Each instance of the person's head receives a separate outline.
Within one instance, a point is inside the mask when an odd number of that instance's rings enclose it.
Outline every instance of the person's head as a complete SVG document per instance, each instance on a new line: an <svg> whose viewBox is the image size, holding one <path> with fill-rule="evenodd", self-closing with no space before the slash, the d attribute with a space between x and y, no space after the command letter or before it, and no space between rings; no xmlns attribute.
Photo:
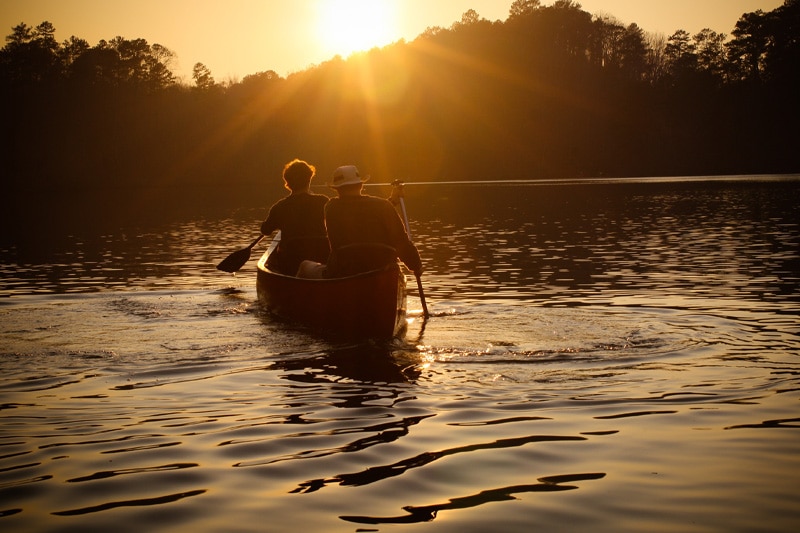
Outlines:
<svg viewBox="0 0 800 533"><path fill-rule="evenodd" d="M283 171L284 187L292 192L308 190L311 180L314 176L316 171L315 167L304 161L295 158L294 160L286 164Z"/></svg>
<svg viewBox="0 0 800 533"><path fill-rule="evenodd" d="M370 178L367 177L362 179L356 166L352 165L338 167L333 173L332 180L329 184L330 187L336 190L339 195L355 194L360 193L362 185Z"/></svg>

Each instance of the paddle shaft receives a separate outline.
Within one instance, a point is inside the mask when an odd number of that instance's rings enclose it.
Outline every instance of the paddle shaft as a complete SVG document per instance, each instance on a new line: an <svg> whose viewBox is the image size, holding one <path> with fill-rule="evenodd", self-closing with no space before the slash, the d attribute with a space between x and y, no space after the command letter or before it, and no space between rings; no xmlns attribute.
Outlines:
<svg viewBox="0 0 800 533"><path fill-rule="evenodd" d="M261 235L253 241L247 248L252 250L265 236L263 235Z"/></svg>
<svg viewBox="0 0 800 533"><path fill-rule="evenodd" d="M429 318L429 314L427 306L424 292L421 280L421 275L415 272L415 274L418 290L423 311L424 318ZM401 195L399 198L401 209L403 216L408 237L411 241L411 233L403 196Z"/></svg>

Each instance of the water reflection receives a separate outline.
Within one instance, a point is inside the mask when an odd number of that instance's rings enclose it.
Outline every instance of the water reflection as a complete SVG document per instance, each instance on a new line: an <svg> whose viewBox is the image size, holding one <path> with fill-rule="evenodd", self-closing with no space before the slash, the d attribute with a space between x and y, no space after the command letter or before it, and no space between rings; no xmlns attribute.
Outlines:
<svg viewBox="0 0 800 533"><path fill-rule="evenodd" d="M279 405L288 406L297 412L285 418L284 424L306 426L303 432L283 434L281 447L285 452L279 454L258 452L254 457L236 462L233 466L238 468L261 467L299 460L311 460L346 453L359 452L375 446L387 444L409 435L411 427L434 415L429 413L407 416L392 412L395 407L416 399L413 383L422 373L419 354L409 346L396 342L368 342L344 345L330 345L321 352L298 354L294 350L279 357L266 370L277 371L278 379L286 383L278 397ZM306 489L312 491L322 486L325 482L312 481ZM229 441L221 444L255 444L253 439L245 441ZM264 451L270 449L271 438L260 439L266 446ZM366 435L342 441L338 439L349 435ZM316 444L321 436L328 445L320 447ZM314 418L306 418L305 412L315 412Z"/></svg>
<svg viewBox="0 0 800 533"><path fill-rule="evenodd" d="M181 500L187 498L204 494L207 490L193 490L184 492L149 498L109 502L99 505L61 511L55 511L51 513L56 516L74 516L100 512L123 507L135 507L161 505L176 502Z"/></svg>
<svg viewBox="0 0 800 533"><path fill-rule="evenodd" d="M783 300L794 290L800 240L800 203L797 183L762 184L758 183L652 183L646 186L622 184L592 184L582 187L538 186L493 189L489 186L476 195L475 189L443 191L428 186L428 209L442 211L444 217L418 221L415 232L426 236L422 243L423 253L433 254L436 271L427 284L433 297L494 298L498 297L548 299L568 292L570 299L590 299L615 292L638 291L648 294L670 292L708 297ZM454 204L464 209L454 211Z"/></svg>
<svg viewBox="0 0 800 533"><path fill-rule="evenodd" d="M343 379L371 383L409 383L418 378L422 370L422 366L419 353L410 346L404 349L393 346L389 343L364 343L326 350L324 353L303 358L293 357L273 363L272 369L286 371L285 379L305 383L335 383ZM365 397L358 400L352 399L349 406L362 404L370 398Z"/></svg>
<svg viewBox="0 0 800 533"><path fill-rule="evenodd" d="M535 435L530 436L502 439L489 442L473 444L436 451L430 451L387 465L372 466L364 471L339 474L329 478L311 480L301 483L293 492L313 492L329 484L360 486L374 483L406 473L408 470L425 467L434 462L452 455L482 451L521 447L530 443L551 442L584 441L587 437L577 436Z"/></svg>
<svg viewBox="0 0 800 533"><path fill-rule="evenodd" d="M614 530L685 529L708 523L719 529L791 529L799 521L796 500L798 361L798 183L715 184L665 182L632 187L623 184L435 189L407 188L409 215L426 264L424 280L433 318L415 323L403 343L342 343L287 326L264 315L256 303L253 264L235 278L214 271L215 262L248 241L241 236L263 212L163 224L147 231L105 232L97 241L79 235L51 242L40 264L25 252L0 266L4 293L96 291L82 295L10 297L0 301L3 348L0 370L2 456L0 460L0 517L10 530L112 530L121 524L215 531L230 529L231 515L247 527L314 531L439 520L437 529L527 531L533 527Z"/></svg>
<svg viewBox="0 0 800 533"><path fill-rule="evenodd" d="M554 492L577 489L578 486L564 484L580 481L600 479L606 476L603 472L582 474L561 475L539 478L537 484L519 485L486 490L476 494L463 497L451 498L448 503L423 506L406 506L402 509L409 514L395 517L345 516L341 516L341 520L364 524L384 524L415 523L435 520L439 511L465 509L479 506L488 503L513 500L517 499L514 494L534 492Z"/></svg>
<svg viewBox="0 0 800 533"><path fill-rule="evenodd" d="M691 293L699 296L779 301L794 298L800 241L800 180L774 179L720 181L664 180L637 182L610 181L575 184L522 183L511 186L477 185L421 185L407 188L407 203L413 231L425 263L425 286L431 300L446 298L503 298L552 299L568 291L571 298L590 299L616 292L635 291L650 294L670 292ZM203 217L93 233L90 229L78 228L74 233L49 235L46 245L38 238L0 249L0 275L5 295L172 287L215 288L252 283L255 259L235 277L215 271L214 264L248 241L263 216L263 208L237 209L232 215L216 218Z"/></svg>

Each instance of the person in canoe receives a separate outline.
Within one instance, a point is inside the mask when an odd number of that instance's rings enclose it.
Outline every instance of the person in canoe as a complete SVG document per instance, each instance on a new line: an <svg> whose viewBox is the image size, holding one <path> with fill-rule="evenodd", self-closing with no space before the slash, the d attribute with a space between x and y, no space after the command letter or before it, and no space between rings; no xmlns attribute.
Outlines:
<svg viewBox="0 0 800 533"><path fill-rule="evenodd" d="M331 252L327 264L311 261L303 261L298 272L298 277L321 278L341 277L380 268L399 259L418 276L422 273L422 264L418 250L409 238L399 215L389 200L363 194L363 185L368 178L362 180L356 166L349 165L336 168L329 186L337 192L337 197L329 200L325 208L325 222Z"/></svg>
<svg viewBox="0 0 800 533"><path fill-rule="evenodd" d="M329 254L329 248L324 219L324 208L329 199L323 195L311 193L310 184L317 168L303 160L295 159L285 165L282 176L284 181L284 187L291 192L272 206L261 226L261 235L269 235L277 230L281 231L280 243L274 253L270 255L269 269L284 274L294 276L303 260L326 261Z"/></svg>

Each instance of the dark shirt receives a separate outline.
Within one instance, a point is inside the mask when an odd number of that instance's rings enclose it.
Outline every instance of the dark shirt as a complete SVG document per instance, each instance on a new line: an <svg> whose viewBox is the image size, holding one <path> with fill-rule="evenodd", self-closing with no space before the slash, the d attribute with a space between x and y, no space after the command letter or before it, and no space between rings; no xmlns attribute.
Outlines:
<svg viewBox="0 0 800 533"><path fill-rule="evenodd" d="M269 267L287 275L295 275L300 262L306 259L322 262L326 261L329 253L324 220L324 208L328 200L327 196L308 193L298 193L284 197L272 206L266 219L261 226L261 234L268 235L277 230L281 230L281 239L278 248L270 257Z"/></svg>
<svg viewBox="0 0 800 533"><path fill-rule="evenodd" d="M396 256L414 272L421 272L421 260L417 249L408 237L400 217L390 202L382 198L365 195L345 196L331 199L325 208L325 221L331 248L331 264L335 263L335 257L342 248L352 245L373 244L390 246L396 250Z"/></svg>

